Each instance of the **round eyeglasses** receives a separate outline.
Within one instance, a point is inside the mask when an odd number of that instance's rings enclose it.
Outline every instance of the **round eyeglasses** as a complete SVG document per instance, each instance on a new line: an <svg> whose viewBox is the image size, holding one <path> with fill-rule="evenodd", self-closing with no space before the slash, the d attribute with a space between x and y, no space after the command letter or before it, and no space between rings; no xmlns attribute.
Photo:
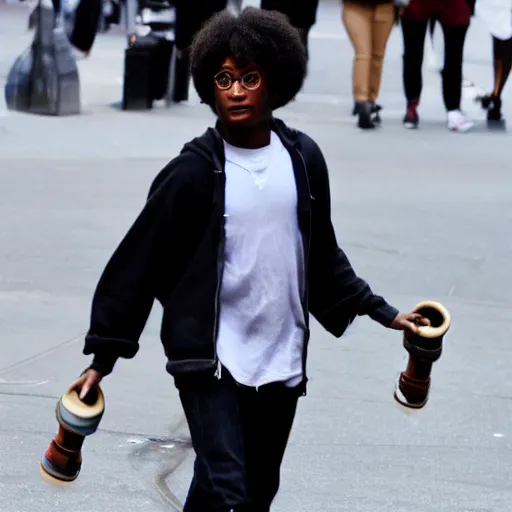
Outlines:
<svg viewBox="0 0 512 512"><path fill-rule="evenodd" d="M244 74L236 78L230 73L226 71L222 71L214 76L214 82L218 89L223 90L228 90L232 87L233 83L237 81L247 90L255 90L260 86L261 82L261 75L255 71L251 71Z"/></svg>

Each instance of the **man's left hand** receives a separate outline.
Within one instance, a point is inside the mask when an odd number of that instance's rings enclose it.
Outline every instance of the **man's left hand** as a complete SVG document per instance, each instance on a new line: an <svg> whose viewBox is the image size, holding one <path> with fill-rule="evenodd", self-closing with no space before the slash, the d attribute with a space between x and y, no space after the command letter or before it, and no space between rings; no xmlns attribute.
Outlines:
<svg viewBox="0 0 512 512"><path fill-rule="evenodd" d="M390 326L392 329L406 331L404 330L408 330L414 333L417 333L420 326L426 326L430 325L429 319L425 317L418 313L410 312L411 313L398 314L393 321Z"/></svg>

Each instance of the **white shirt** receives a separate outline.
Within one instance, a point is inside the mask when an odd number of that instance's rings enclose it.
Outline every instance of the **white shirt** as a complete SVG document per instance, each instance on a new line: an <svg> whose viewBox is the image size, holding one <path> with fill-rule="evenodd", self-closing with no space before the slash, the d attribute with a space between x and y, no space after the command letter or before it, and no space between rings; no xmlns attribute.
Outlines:
<svg viewBox="0 0 512 512"><path fill-rule="evenodd" d="M477 0L475 7L475 13L487 26L491 34L497 38L503 40L509 40L512 36L512 0Z"/></svg>
<svg viewBox="0 0 512 512"><path fill-rule="evenodd" d="M249 386L256 387L273 382L285 382L292 387L302 380L302 353L306 326L300 298L304 290L304 254L297 216L297 192L291 157L276 134L272 132L270 146L254 150L237 148L225 142L226 204L225 208L226 228L225 261L220 293L220 312L217 350L220 362L227 368L237 382Z"/></svg>

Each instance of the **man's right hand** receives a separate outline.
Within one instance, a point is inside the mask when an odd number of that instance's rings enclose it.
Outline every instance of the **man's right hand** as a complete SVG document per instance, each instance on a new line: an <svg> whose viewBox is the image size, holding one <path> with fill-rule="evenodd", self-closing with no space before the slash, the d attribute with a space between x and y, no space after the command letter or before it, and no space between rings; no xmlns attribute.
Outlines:
<svg viewBox="0 0 512 512"><path fill-rule="evenodd" d="M102 379L103 375L97 371L92 369L88 369L85 373L78 378L71 386L71 388L78 388L80 391L79 397L81 401L86 397L90 390L98 385Z"/></svg>

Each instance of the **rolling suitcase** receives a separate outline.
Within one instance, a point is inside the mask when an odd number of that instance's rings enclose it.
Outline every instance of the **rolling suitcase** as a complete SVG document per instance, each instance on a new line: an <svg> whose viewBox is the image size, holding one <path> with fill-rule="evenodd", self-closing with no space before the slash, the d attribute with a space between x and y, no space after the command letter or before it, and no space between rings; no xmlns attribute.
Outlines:
<svg viewBox="0 0 512 512"><path fill-rule="evenodd" d="M154 101L165 97L168 87L171 58L175 42L155 36L150 33L146 36L131 36L129 46L125 51L123 97L122 104L123 110L138 110L151 109Z"/></svg>

